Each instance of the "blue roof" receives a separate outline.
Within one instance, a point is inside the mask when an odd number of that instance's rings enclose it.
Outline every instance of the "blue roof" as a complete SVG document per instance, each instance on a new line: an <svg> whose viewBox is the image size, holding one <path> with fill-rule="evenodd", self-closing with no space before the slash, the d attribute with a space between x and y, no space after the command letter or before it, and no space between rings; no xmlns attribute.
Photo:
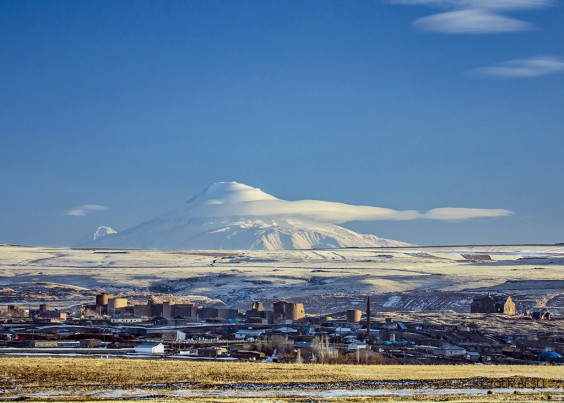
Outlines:
<svg viewBox="0 0 564 403"><path fill-rule="evenodd" d="M552 351L550 352L544 352L540 354L539 353L539 357L547 359L559 359L564 357L560 354L556 352L552 352Z"/></svg>

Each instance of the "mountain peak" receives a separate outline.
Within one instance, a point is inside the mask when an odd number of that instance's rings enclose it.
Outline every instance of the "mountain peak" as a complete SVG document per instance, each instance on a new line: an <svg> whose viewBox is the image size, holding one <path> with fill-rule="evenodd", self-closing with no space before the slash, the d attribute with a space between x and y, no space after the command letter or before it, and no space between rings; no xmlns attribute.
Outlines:
<svg viewBox="0 0 564 403"><path fill-rule="evenodd" d="M243 202L272 200L278 200L277 198L264 192L260 188L256 188L237 182L232 181L230 182L217 182L207 187L201 192L187 202L189 204L194 203L199 201L208 204L226 204Z"/></svg>
<svg viewBox="0 0 564 403"><path fill-rule="evenodd" d="M207 187L181 207L121 232L95 240L92 245L100 247L174 249L305 249L351 247L404 246L408 244L371 235L359 234L338 226L331 222L344 217L343 223L358 209L365 209L369 207L347 205L313 200L289 201L279 199L257 188L236 182L218 182ZM375 208L377 214L383 209Z"/></svg>

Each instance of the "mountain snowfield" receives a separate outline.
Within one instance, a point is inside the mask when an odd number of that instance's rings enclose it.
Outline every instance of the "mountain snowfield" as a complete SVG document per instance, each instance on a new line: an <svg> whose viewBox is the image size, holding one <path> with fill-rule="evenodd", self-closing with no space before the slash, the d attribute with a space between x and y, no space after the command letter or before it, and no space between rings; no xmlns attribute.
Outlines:
<svg viewBox="0 0 564 403"><path fill-rule="evenodd" d="M93 240L95 241L105 236L115 234L118 232L116 231L110 227L106 226L100 226L95 232L93 236Z"/></svg>
<svg viewBox="0 0 564 403"><path fill-rule="evenodd" d="M341 204L317 201L303 201L291 202L279 199L256 188L235 182L219 182L208 187L191 199L182 207L162 215L154 219L117 233L108 227L100 227L94 241L83 246L136 249L181 249L216 250L261 249L268 250L291 249L317 249L351 247L386 247L407 246L411 244L370 235L360 234L336 225L331 221L347 221L341 218L351 206ZM385 214L387 209L381 209Z"/></svg>

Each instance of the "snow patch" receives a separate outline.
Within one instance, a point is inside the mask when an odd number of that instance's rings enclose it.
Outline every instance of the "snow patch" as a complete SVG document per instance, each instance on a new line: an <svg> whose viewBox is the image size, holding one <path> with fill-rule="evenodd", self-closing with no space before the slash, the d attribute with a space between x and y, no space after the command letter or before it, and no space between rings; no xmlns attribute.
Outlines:
<svg viewBox="0 0 564 403"><path fill-rule="evenodd" d="M401 296L392 296L382 305L385 307L395 307L401 300Z"/></svg>

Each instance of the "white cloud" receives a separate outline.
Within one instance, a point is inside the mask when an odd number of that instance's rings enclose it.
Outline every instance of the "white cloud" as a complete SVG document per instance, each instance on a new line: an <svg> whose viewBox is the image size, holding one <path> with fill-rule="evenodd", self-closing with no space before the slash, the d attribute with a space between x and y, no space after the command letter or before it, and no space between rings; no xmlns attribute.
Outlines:
<svg viewBox="0 0 564 403"><path fill-rule="evenodd" d="M481 34L522 31L532 28L529 23L500 15L491 11L480 9L467 9L440 13L417 19L412 25L422 30L443 33L468 34Z"/></svg>
<svg viewBox="0 0 564 403"><path fill-rule="evenodd" d="M70 209L65 212L65 215L70 216L84 216L86 215L86 211L81 209Z"/></svg>
<svg viewBox="0 0 564 403"><path fill-rule="evenodd" d="M273 216L296 217L305 217L313 220L338 224L353 221L404 220L424 219L445 220L462 220L475 218L498 217L512 215L511 211L500 209L457 208L437 208L424 213L413 210L396 210L382 207L353 205L328 201L306 200L290 201L279 199L256 188L234 182L226 183L213 184L199 195L190 200L180 213L181 216L202 218L244 216L269 217ZM173 217L177 217L179 212L174 212Z"/></svg>
<svg viewBox="0 0 564 403"><path fill-rule="evenodd" d="M65 215L70 216L80 217L81 216L86 216L89 212L103 211L108 209L106 206L93 204L86 204L88 205L84 205L70 209L65 212Z"/></svg>
<svg viewBox="0 0 564 403"><path fill-rule="evenodd" d="M340 223L355 221L400 220L410 220L419 218L419 213L414 210L408 210L400 211L386 208L370 206L360 206L334 202L313 200L285 201L287 200L265 200L243 203L237 208L242 215L252 215L267 216L276 215L293 216L298 215L325 222Z"/></svg>
<svg viewBox="0 0 564 403"><path fill-rule="evenodd" d="M514 10L535 9L546 7L554 4L554 0L390 0L391 4L427 6L446 9L447 11L420 18L414 22L414 26L422 30L442 33L465 34L482 34L524 31L533 28L530 23L505 16L502 13Z"/></svg>
<svg viewBox="0 0 564 403"><path fill-rule="evenodd" d="M524 77L537 77L560 72L564 72L564 60L560 58L549 56L539 56L525 59L520 59L501 62L494 65L480 68L472 70L471 73L490 76L499 77L521 78Z"/></svg>
<svg viewBox="0 0 564 403"><path fill-rule="evenodd" d="M547 7L554 4L554 0L468 0L461 2L466 4L467 7L478 8L506 10L533 9ZM455 1L451 1L451 3L455 4L460 2Z"/></svg>
<svg viewBox="0 0 564 403"><path fill-rule="evenodd" d="M441 220L463 220L471 218L486 218L507 216L513 214L512 212L504 209L487 209L465 208L435 208L422 215L422 218Z"/></svg>
<svg viewBox="0 0 564 403"><path fill-rule="evenodd" d="M264 200L224 205L224 209L225 215L286 216L306 216L314 220L339 224L354 221L368 221L391 220L401 221L419 219L428 219L448 221L453 220L463 220L475 218L501 217L513 214L510 210L498 209L456 208L436 208L425 213L421 213L415 210L397 210L381 207L352 205L334 202L313 200L285 201L287 200ZM217 214L217 209L212 215Z"/></svg>

